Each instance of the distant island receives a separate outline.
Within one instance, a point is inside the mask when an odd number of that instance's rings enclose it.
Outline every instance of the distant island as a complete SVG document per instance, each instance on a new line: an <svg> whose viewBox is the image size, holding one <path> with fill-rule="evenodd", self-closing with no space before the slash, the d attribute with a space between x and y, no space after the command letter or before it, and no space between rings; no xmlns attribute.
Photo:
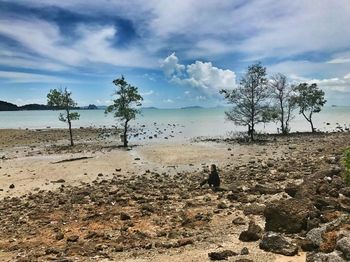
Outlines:
<svg viewBox="0 0 350 262"><path fill-rule="evenodd" d="M181 109L200 109L204 107L199 106L188 106L186 107L181 107Z"/></svg>
<svg viewBox="0 0 350 262"><path fill-rule="evenodd" d="M40 104L27 104L22 106L18 106L12 103L11 103L4 101L0 101L0 111L16 111L35 110L56 110L60 108L58 108L46 105ZM100 109L100 108L93 104L91 104L85 107L76 107L73 109L82 110L95 110Z"/></svg>

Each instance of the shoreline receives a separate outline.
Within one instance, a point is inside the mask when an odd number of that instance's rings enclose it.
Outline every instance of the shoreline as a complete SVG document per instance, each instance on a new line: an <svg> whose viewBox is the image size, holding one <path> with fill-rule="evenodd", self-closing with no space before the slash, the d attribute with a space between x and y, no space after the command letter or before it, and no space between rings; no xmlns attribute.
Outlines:
<svg viewBox="0 0 350 262"><path fill-rule="evenodd" d="M345 146L350 145L350 133L328 133L272 137L267 143L238 143L224 140L212 141L186 142L167 141L163 143L154 142L133 146L128 150L119 147L114 136L102 136L98 129L87 130L79 129L75 130L77 144L72 148L68 146L68 136L61 130L50 130L38 139L38 132L27 130L14 130L0 131L2 153L6 157L0 159L0 190L0 210L7 210L1 220L3 235L17 240L8 242L8 237L0 239L0 254L9 260L17 258L37 258L41 262L53 257L66 257L89 261L101 260L112 261L202 261L208 260L208 252L229 249L239 253L244 246L249 249L249 255L238 255L232 261L239 258L251 259L256 262L277 261L283 262L287 261L298 262L305 261L306 253L300 250L298 256L286 257L261 250L256 242L243 242L238 240L240 233L246 229L249 221L254 221L263 229L265 222L262 208L273 202L291 198L283 190L290 184L300 184L312 174L329 166L328 160L339 153ZM214 192L206 188L196 189L200 181L207 176L208 166L213 163L217 164L224 192ZM23 217L23 222L14 225L12 221L17 217ZM130 219L120 220L122 212L129 214ZM68 237L78 236L78 242L68 242ZM241 225L231 222L239 217L243 221ZM62 232L64 239L56 240L57 232ZM269 190L262 194L256 192L257 188ZM24 245L27 237L32 240ZM92 239L86 237L95 232Z"/></svg>

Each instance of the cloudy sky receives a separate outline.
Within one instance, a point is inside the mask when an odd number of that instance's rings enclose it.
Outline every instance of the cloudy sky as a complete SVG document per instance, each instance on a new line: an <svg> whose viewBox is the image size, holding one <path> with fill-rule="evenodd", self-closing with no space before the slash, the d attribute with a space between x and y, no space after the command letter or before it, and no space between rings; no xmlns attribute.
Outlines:
<svg viewBox="0 0 350 262"><path fill-rule="evenodd" d="M291 81L317 82L326 93L329 104L350 105L350 0L344 0L209 0L146 0L73 0L69 1L55 0L0 0L0 99L20 104L31 103L46 103L46 94L51 88L68 87L79 105L95 104L104 105L109 103L113 89L112 80L123 74L131 84L138 86L145 99L144 106L179 107L191 105L215 106L224 104L218 93L220 88L233 88L249 64L261 61L268 69L269 74L280 72L286 74Z"/></svg>

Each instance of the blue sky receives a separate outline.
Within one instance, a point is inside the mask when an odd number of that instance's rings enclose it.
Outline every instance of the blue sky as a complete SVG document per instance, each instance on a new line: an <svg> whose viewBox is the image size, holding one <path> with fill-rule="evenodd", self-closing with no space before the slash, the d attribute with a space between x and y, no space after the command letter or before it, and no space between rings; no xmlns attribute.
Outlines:
<svg viewBox="0 0 350 262"><path fill-rule="evenodd" d="M100 105L109 105L113 91L112 80L123 74L130 83L138 87L144 98L144 105L169 108L193 105L217 106L225 103L217 92L222 88L234 88L248 65L260 61L267 67L269 75L279 72L286 74L292 82L316 82L326 93L329 104L350 105L350 0L296 0L292 1L258 0L161 0L102 0L98 1L86 0L65 1L59 0L0 0L0 99L19 104L34 103L46 103L46 95L51 88L68 87L79 105L95 104Z"/></svg>

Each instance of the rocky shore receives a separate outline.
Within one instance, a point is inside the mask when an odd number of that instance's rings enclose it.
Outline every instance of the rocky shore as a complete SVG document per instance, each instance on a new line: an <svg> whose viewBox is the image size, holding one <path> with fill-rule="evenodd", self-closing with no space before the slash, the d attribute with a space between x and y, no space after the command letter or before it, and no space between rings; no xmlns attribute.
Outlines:
<svg viewBox="0 0 350 262"><path fill-rule="evenodd" d="M17 184L5 190L12 192L11 196L4 196L0 202L0 259L4 261L199 261L224 260L241 262L260 261L350 261L350 187L343 182L341 160L342 152L350 143L350 133L332 133L334 134L296 135L288 137L277 137L263 143L251 145L237 145L229 141L206 142L206 154L200 152L197 159L179 160L186 152L186 146L177 145L177 155L168 156L165 162L164 149L154 146L123 152L131 155L126 165L115 162L113 170L101 170L92 174L93 179L74 184L60 177L54 179L55 188L32 190L24 194L15 194ZM215 191L208 188L199 189L198 184L207 173L208 160L219 164L219 171L223 184L221 190ZM29 147L35 144L21 145L21 150L7 142L6 157L0 162L0 173L8 173L15 163L16 151L25 158ZM69 151L70 157L83 156L101 150L107 155L121 149L78 145L79 151ZM44 150L43 145L38 145L43 155L67 153L66 149ZM74 164L65 164L64 168L68 169ZM96 133L92 133L91 139L96 138ZM175 167L168 167L173 160ZM135 152L141 154L136 159ZM170 155L176 151L167 151Z"/></svg>

